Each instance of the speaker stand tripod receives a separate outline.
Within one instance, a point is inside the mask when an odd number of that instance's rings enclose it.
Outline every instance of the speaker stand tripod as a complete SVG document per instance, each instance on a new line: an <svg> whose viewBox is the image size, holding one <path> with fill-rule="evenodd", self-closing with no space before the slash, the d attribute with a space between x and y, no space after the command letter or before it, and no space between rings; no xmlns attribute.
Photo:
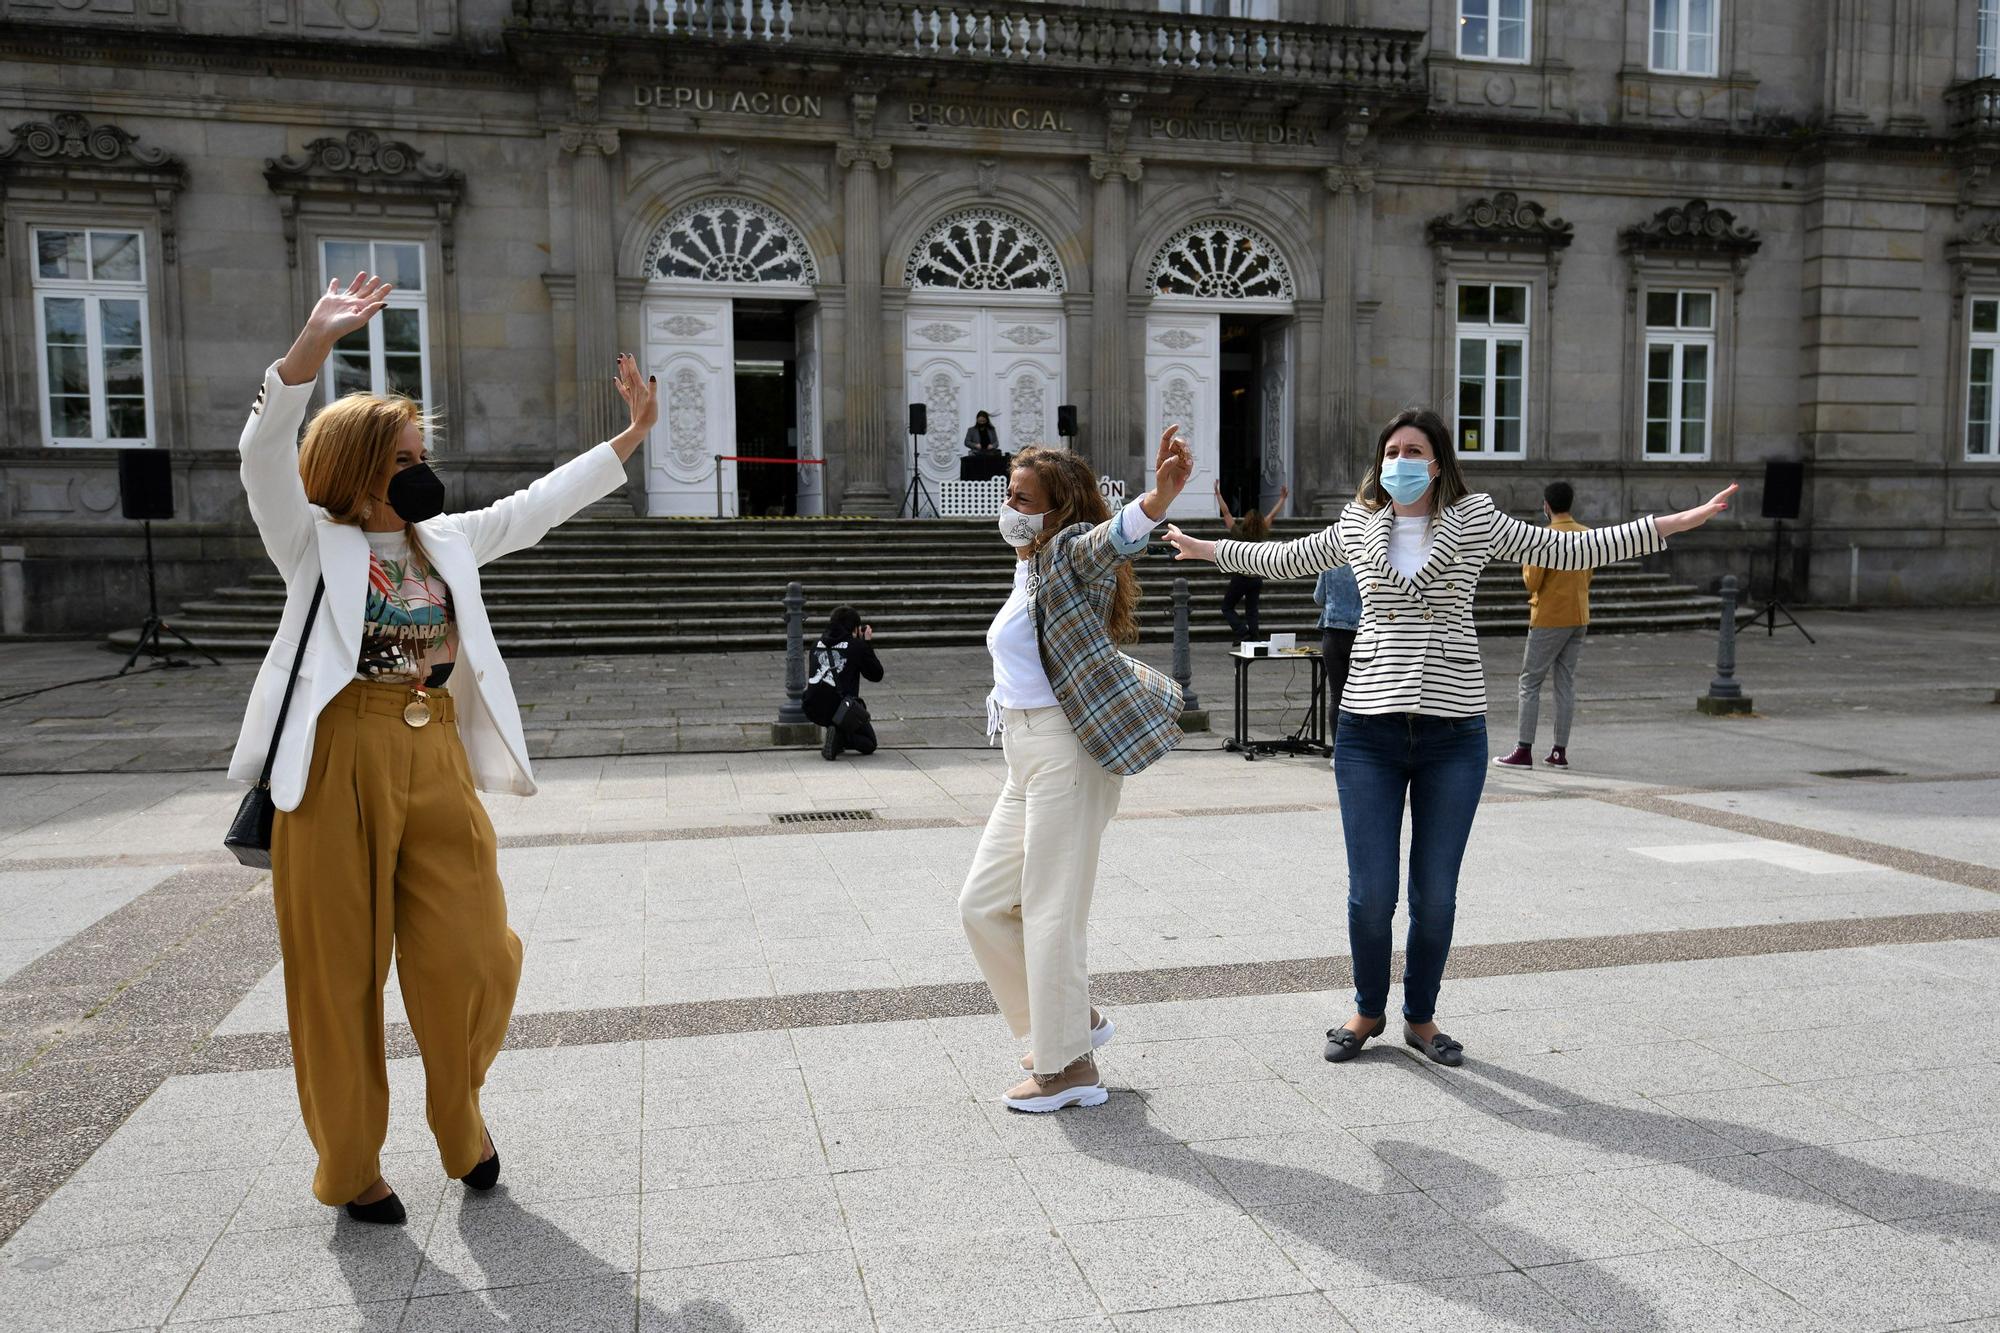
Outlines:
<svg viewBox="0 0 2000 1333"><path fill-rule="evenodd" d="M1782 565L1783 539L1783 520L1776 520L1773 531L1772 574L1769 599L1750 621L1753 625L1760 622L1765 624L1768 638L1773 636L1780 616L1790 626L1798 630L1810 644L1816 644L1816 640L1779 598L1779 578Z"/></svg>
<svg viewBox="0 0 2000 1333"><path fill-rule="evenodd" d="M149 613L140 629L139 640L116 675L121 676L131 671L142 653L161 660L158 664L168 668L188 668L195 664L174 657L163 640L163 635L170 635L191 651L199 654L218 667L222 665L212 654L200 649L161 618L158 610L155 561L149 520L144 522L145 542L149 597Z"/></svg>
<svg viewBox="0 0 2000 1333"><path fill-rule="evenodd" d="M910 518L921 518L921 505L928 502L934 518L941 515L935 499L930 493L924 480L919 459L919 435L913 432L911 436L911 461L910 482L903 498L902 507L906 507Z"/></svg>

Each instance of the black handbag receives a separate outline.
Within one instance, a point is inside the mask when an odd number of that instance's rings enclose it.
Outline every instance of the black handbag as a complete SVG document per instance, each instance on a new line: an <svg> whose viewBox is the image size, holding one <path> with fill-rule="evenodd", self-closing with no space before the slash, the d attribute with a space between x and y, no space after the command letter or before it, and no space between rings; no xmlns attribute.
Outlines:
<svg viewBox="0 0 2000 1333"><path fill-rule="evenodd" d="M270 792L270 781L277 751L311 632L325 589L323 577L317 585L299 640L299 644L263 768L257 783L244 796L224 838L224 845L244 867L271 869L271 845L275 808Z"/></svg>
<svg viewBox="0 0 2000 1333"><path fill-rule="evenodd" d="M837 731L843 731L855 726L866 724L870 721L870 714L863 700L857 696L843 696L832 714L830 726Z"/></svg>

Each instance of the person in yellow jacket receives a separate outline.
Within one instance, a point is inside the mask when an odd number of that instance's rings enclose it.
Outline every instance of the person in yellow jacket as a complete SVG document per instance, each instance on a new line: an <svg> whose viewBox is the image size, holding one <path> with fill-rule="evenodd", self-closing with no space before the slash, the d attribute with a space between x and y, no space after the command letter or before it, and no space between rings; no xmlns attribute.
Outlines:
<svg viewBox="0 0 2000 1333"><path fill-rule="evenodd" d="M1530 596L1530 627L1519 683L1518 746L1493 762L1501 766L1531 768L1543 683L1553 669L1555 679L1555 709L1553 746L1544 763L1559 770L1568 768L1567 748L1575 704L1575 674L1589 622L1589 591L1593 570L1562 571L1524 565L1522 575ZM1571 516L1574 491L1569 482L1555 481L1545 488L1544 510L1552 530L1574 532L1589 530Z"/></svg>

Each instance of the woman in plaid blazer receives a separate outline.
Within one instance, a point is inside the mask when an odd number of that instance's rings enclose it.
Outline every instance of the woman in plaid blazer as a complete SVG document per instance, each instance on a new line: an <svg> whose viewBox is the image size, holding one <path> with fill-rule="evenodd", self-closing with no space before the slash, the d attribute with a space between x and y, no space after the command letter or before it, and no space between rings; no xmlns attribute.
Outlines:
<svg viewBox="0 0 2000 1333"><path fill-rule="evenodd" d="M1091 1052L1110 1038L1114 1026L1090 1007L1085 933L1102 834L1117 807L1122 780L1166 754L1179 740L1180 691L1171 679L1120 652L1116 644L1136 639L1137 580L1129 564L1193 471L1190 453L1172 425L1161 437L1153 490L1111 516L1089 465L1068 451L1033 447L1015 456L999 530L1017 553L1013 592L987 631L995 684L988 698L989 733L1002 736L1008 772L961 893L960 912L975 959L1014 1035L1031 1039L1030 1077L1004 1095L1009 1108L1037 1112L1106 1101Z"/></svg>
<svg viewBox="0 0 2000 1333"><path fill-rule="evenodd" d="M1168 528L1179 559L1212 560L1226 571L1292 579L1352 565L1363 605L1340 706L1334 761L1348 861L1348 916L1358 1012L1328 1034L1324 1054L1331 1063L1348 1061L1385 1028L1405 802L1411 824L1408 936L1403 984L1404 1041L1441 1066L1462 1065L1462 1045L1438 1029L1434 1009L1452 937L1459 870L1487 770L1484 678L1473 619L1475 588L1484 564L1496 557L1556 569L1585 569L1664 549L1666 536L1697 527L1726 508L1733 485L1698 508L1581 533L1531 527L1500 512L1489 496L1469 493L1446 425L1434 411L1402 411L1384 427L1360 490L1333 527L1287 543L1209 542Z"/></svg>

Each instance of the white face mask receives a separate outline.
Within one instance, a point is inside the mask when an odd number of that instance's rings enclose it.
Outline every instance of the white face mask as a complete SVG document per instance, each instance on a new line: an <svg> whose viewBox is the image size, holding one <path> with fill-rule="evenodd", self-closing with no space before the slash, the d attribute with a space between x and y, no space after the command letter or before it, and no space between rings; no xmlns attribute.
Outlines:
<svg viewBox="0 0 2000 1333"><path fill-rule="evenodd" d="M1040 536L1044 528L1047 513L1025 514L1008 505L1003 505L998 516L998 526L1001 534L1011 547L1019 549L1029 546Z"/></svg>

